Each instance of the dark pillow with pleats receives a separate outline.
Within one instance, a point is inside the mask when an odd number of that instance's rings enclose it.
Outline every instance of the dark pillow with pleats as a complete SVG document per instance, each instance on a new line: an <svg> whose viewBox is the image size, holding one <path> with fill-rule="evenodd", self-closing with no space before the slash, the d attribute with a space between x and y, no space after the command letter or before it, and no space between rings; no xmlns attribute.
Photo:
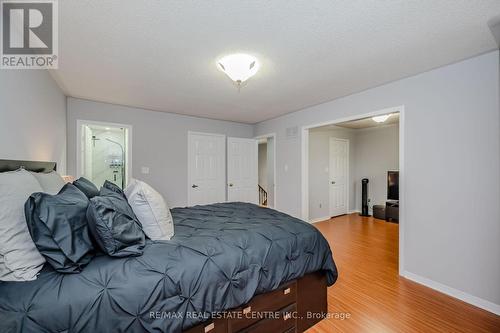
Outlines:
<svg viewBox="0 0 500 333"><path fill-rule="evenodd" d="M124 197L125 197L124 191L118 186L115 184L107 180L106 179L101 189L101 191L103 187L104 188L108 190L112 191L121 195Z"/></svg>
<svg viewBox="0 0 500 333"><path fill-rule="evenodd" d="M80 178L74 181L73 184L75 186L87 196L87 198L91 199L95 196L99 195L99 189L89 180L83 177L80 177Z"/></svg>
<svg viewBox="0 0 500 333"><path fill-rule="evenodd" d="M46 193L33 193L25 203L25 215L29 231L34 242L39 251L56 271L63 273L80 273L84 266L88 264L94 255L94 248L89 233L86 215L89 199L77 188L71 184L66 184L57 195L50 195Z"/></svg>
<svg viewBox="0 0 500 333"><path fill-rule="evenodd" d="M100 195L91 199L87 211L87 217L90 231L99 248L108 255L115 257L137 256L142 255L145 244L145 236L140 223L126 199L123 195L103 187L100 192Z"/></svg>

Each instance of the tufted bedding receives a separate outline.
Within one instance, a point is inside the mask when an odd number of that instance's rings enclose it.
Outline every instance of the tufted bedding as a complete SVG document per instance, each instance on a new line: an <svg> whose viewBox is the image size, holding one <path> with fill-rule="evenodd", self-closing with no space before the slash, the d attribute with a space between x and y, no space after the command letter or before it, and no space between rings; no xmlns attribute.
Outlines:
<svg viewBox="0 0 500 333"><path fill-rule="evenodd" d="M114 258L98 254L80 274L63 274L55 272L46 264L37 280L28 282L0 282L0 332L180 332L204 320L210 313L227 310L245 304L256 294L273 290L286 281L301 277L307 273L322 270L326 273L328 284L333 284L338 276L328 243L314 227L304 222L274 210L243 203L225 203L211 205L172 209L176 235L169 241L148 241L142 257Z"/></svg>

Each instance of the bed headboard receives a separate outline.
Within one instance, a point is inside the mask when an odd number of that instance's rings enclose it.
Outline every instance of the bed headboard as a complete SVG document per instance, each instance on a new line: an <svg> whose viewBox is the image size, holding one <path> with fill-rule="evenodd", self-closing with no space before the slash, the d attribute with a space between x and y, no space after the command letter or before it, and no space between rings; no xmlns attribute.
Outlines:
<svg viewBox="0 0 500 333"><path fill-rule="evenodd" d="M56 162L27 161L15 160L10 160L0 159L0 172L14 171L20 168L27 169L25 170L36 172L44 173L48 173L56 170L57 164Z"/></svg>

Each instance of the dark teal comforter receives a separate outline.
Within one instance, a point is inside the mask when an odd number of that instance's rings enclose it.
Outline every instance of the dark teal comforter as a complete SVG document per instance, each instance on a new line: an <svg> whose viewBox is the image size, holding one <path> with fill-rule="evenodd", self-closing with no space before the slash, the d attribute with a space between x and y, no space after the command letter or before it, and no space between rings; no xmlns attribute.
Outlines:
<svg viewBox="0 0 500 333"><path fill-rule="evenodd" d="M329 286L337 279L337 272L328 243L322 235L311 225L287 215L274 210L243 203L225 203L211 205L172 209L176 234L171 241L148 241L142 257L114 258L104 255L96 256L80 274L62 274L56 272L46 265L36 281L28 282L0 282L0 332L179 332L201 322L211 313L230 309L248 302L254 295L275 289L284 282L301 277L307 273L322 270L326 273Z"/></svg>

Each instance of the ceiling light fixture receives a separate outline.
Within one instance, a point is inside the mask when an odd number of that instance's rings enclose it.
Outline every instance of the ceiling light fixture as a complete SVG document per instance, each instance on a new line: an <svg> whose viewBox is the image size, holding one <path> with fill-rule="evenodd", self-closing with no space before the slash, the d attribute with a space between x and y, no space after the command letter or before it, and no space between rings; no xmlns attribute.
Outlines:
<svg viewBox="0 0 500 333"><path fill-rule="evenodd" d="M217 61L217 65L219 69L225 73L229 78L237 84L238 88L247 80L256 74L260 66L257 59L253 56L246 54L239 53L225 56Z"/></svg>
<svg viewBox="0 0 500 333"><path fill-rule="evenodd" d="M386 121L391 115L392 114L385 114L387 115L376 116L372 117L373 121L377 122L378 123L382 123Z"/></svg>

